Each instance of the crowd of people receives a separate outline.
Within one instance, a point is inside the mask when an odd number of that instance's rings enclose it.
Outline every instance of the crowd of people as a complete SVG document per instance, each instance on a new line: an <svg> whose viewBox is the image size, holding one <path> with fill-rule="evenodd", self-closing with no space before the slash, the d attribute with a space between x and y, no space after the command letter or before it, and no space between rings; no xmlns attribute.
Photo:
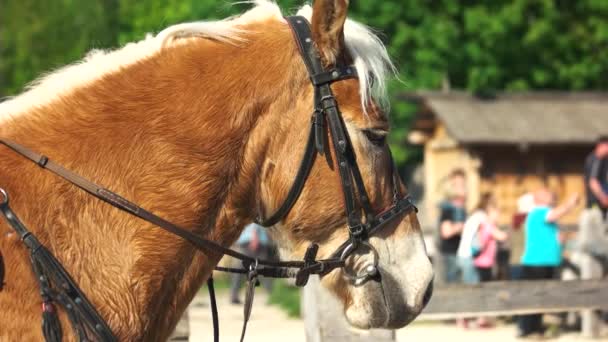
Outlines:
<svg viewBox="0 0 608 342"><path fill-rule="evenodd" d="M439 258L435 264L439 278L446 283L460 282L470 284L496 279L497 259L499 245L509 238L509 232L498 227L500 212L496 197L491 193L482 193L479 202L470 214L466 211L467 193L465 172L459 168L451 172L447 180L446 199L439 204L438 244ZM560 267L563 263L563 239L558 223L561 218L576 208L581 198L575 193L559 204L555 194L546 187L539 187L520 197L518 205L518 213L514 213L514 225L523 225L525 234L524 249L517 267L518 272L512 272L512 278L527 280L552 279L559 276ZM585 169L586 208L582 215L600 215L605 221L608 204L608 136L599 139L593 151L586 160ZM519 316L518 321L518 336L523 337L544 333L541 314ZM608 242L603 231L597 235L604 238L595 239L580 249L597 256L608 255ZM473 320L459 320L459 324L468 328L473 324L481 328L491 327L492 323L483 317Z"/></svg>

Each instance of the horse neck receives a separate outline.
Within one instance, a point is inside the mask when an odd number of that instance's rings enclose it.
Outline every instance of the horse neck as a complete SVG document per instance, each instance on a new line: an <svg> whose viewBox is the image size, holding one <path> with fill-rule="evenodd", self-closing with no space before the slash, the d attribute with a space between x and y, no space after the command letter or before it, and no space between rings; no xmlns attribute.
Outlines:
<svg viewBox="0 0 608 342"><path fill-rule="evenodd" d="M23 143L101 185L115 191L145 208L201 235L226 245L235 240L243 225L253 217L258 170L265 152L270 127L261 128L288 107L287 97L277 106L277 90L289 86L276 81L286 77L278 73L289 63L283 59L267 66L273 73L251 63L268 58L268 51L278 51L279 47L262 51L254 46L245 51L238 51L239 47L202 40L165 50L85 87L73 90L69 95L47 105L35 108L3 126L3 136ZM116 211L72 187L58 194L56 181L48 182L49 175L40 176L41 169L27 168L32 180L44 177L46 187L13 186L27 197L45 199L52 197L53 206L36 205L36 213L47 212L47 216L26 213L32 228L54 251L68 270L83 270L73 276L119 335L130 338L164 338L219 259L219 255L196 253L192 246L142 221ZM96 245L97 255L91 255L87 247L77 243L84 240ZM35 230L44 222L65 222L65 225L46 225L46 232ZM114 279L111 283L90 281L90 279ZM105 296L120 297L111 303L104 301ZM109 260L115 260L112 267L106 267ZM233 63L224 63L228 55ZM55 210L59 206L70 211Z"/></svg>

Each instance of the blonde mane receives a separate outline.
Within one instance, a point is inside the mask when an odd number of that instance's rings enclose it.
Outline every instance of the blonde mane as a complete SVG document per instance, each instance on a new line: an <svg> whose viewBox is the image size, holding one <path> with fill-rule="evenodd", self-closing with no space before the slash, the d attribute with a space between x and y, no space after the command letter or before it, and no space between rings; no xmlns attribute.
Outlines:
<svg viewBox="0 0 608 342"><path fill-rule="evenodd" d="M167 28L154 37L149 35L141 41L127 44L121 48L109 51L93 50L82 60L47 74L29 84L26 92L0 103L0 122L9 117L18 115L33 106L41 106L68 94L77 88L82 87L157 53L165 46L179 42L184 38L201 37L236 44L242 40L241 36L244 32L239 27L253 22L272 19L282 21L283 15L277 4L267 0L255 0L250 2L255 6L239 16L218 21L196 22L173 25ZM360 91L363 109L367 108L370 100L374 99L383 105L387 105L386 81L395 73L395 68L391 61L386 48L377 36L366 26L349 19L345 25L345 41L360 77ZM296 12L310 20L313 8L306 4Z"/></svg>

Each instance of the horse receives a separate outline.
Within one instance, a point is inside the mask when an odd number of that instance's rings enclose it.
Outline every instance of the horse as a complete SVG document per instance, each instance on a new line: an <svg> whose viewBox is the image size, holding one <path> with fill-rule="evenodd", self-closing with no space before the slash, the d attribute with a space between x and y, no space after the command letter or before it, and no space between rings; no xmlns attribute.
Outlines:
<svg viewBox="0 0 608 342"><path fill-rule="evenodd" d="M234 242L245 225L259 217L271 215L286 197L297 171L306 140L314 96L308 74L290 30L278 6L271 1L257 0L251 9L236 17L218 21L185 23L169 27L156 35L112 51L93 51L80 62L62 68L37 80L24 93L0 103L0 136L40 152L67 168L120 194L144 208L185 228L191 233L228 247ZM120 341L165 341L203 282L208 279L222 254L196 250L190 243L103 202L0 145L0 187L11 194L11 206L41 243L60 261ZM394 68L381 41L365 26L347 18L348 0L319 0L297 12L311 21L312 38L325 67L351 62L356 68L358 79L347 79L331 85L356 156L371 205L379 211L391 202L394 172L386 138L389 129L385 84ZM339 299L349 324L359 328L403 328L422 311L432 288L433 273L414 211L400 215L368 239L377 252L379 279L356 284L344 276L345 269L336 269L322 277L322 284ZM310 243L318 243L320 256L327 256L349 237L335 149L329 146L324 158L316 160L298 199L287 215L268 229L284 258L302 259ZM39 289L25 247L8 224L0 219L0 246L6 279L0 293L0 341L42 341ZM70 322L62 310L58 319L66 332ZM364 252L353 256L355 267L368 257ZM399 180L398 191L407 193L405 185Z"/></svg>

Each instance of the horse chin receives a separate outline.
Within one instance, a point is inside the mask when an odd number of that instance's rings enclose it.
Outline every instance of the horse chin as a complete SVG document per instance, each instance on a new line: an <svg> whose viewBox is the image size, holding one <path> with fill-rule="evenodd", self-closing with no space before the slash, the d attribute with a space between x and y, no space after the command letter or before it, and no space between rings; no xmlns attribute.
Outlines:
<svg viewBox="0 0 608 342"><path fill-rule="evenodd" d="M432 293L432 271L428 279L400 279L406 277L407 272L395 265L386 265L379 268L380 276L378 280L370 280L358 286L351 287L351 303L345 309L345 315L348 322L354 327L362 329L380 328L397 329L404 327L414 320L426 305ZM412 286L412 281L418 283L420 287Z"/></svg>
<svg viewBox="0 0 608 342"><path fill-rule="evenodd" d="M363 285L353 288L352 292L352 304L345 309L345 316L349 324L356 328L363 329L381 328L396 329L404 327L408 324L417 316L421 309L410 306L405 303L403 292L401 288L396 288L391 285L375 281L369 281Z"/></svg>

